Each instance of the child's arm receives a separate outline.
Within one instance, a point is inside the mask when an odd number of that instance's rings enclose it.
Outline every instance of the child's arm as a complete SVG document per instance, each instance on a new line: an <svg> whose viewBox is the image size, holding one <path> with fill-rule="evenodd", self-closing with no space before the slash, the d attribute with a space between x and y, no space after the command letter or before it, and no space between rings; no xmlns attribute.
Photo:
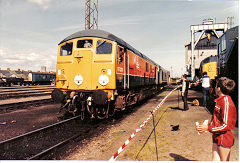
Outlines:
<svg viewBox="0 0 240 163"><path fill-rule="evenodd" d="M221 119L217 125L217 123L213 123L208 126L208 131L214 133L225 131L231 130L232 128L232 126L231 126L234 115L234 112L233 112L235 108L231 108L235 106L231 105L229 105L229 100L228 96L225 96L224 99L223 103L220 106L219 104L221 111L220 116L221 114Z"/></svg>

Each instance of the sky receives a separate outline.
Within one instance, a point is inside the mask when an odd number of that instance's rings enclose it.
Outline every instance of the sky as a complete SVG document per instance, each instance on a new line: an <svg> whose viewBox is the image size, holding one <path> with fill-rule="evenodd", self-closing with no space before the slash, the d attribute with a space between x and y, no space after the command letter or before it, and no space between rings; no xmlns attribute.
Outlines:
<svg viewBox="0 0 240 163"><path fill-rule="evenodd" d="M225 23L227 17L234 17L234 22L233 26L239 26L239 0L98 0L98 29L107 31L119 37L166 69L170 71L172 77L178 77L185 72L185 45L191 42L191 38L190 25L202 24L202 20L210 18L215 19L217 23ZM56 71L56 64L58 43L68 36L85 28L85 0L0 0L0 66L1 70L9 68L12 70L20 69L37 71L41 69L41 66L46 66L48 71Z"/></svg>

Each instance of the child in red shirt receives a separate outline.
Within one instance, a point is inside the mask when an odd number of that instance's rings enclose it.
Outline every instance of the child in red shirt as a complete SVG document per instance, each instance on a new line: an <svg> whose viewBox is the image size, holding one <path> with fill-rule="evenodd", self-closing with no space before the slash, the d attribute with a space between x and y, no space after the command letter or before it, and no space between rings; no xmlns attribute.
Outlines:
<svg viewBox="0 0 240 163"><path fill-rule="evenodd" d="M215 92L218 97L215 101L216 103L212 118L208 126L204 125L201 125L197 126L197 130L201 133L207 130L213 134L213 161L229 161L230 155L230 150L234 143L234 135L231 130L233 130L235 127L237 117L236 108L229 94L235 87L235 82L232 80L225 77L222 77L218 79L216 83Z"/></svg>

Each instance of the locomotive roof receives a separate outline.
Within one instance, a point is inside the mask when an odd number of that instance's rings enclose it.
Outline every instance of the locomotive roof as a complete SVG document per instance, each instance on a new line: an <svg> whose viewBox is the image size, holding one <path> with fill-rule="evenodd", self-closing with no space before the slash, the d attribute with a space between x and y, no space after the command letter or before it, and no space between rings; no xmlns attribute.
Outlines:
<svg viewBox="0 0 240 163"><path fill-rule="evenodd" d="M146 56L141 53L130 45L120 38L106 31L102 30L91 29L89 30L83 30L75 33L67 37L58 44L59 45L66 41L78 38L85 37L97 37L106 39L110 40L115 41L121 45L121 46L125 47L130 50L134 52L134 53L148 61L157 66L160 66Z"/></svg>

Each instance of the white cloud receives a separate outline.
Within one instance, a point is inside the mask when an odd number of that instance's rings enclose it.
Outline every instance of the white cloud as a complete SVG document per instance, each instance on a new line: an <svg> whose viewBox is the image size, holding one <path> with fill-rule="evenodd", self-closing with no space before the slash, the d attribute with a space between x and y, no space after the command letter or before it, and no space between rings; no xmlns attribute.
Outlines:
<svg viewBox="0 0 240 163"><path fill-rule="evenodd" d="M3 49L0 49L0 57L4 56L5 54L6 56L6 51L5 53Z"/></svg>
<svg viewBox="0 0 240 163"><path fill-rule="evenodd" d="M44 9L47 9L48 8L50 3L51 3L52 0L27 0L30 2L34 3L38 5Z"/></svg>
<svg viewBox="0 0 240 163"><path fill-rule="evenodd" d="M1 67L0 68L3 69L9 68L17 70L19 68L25 70L29 70L36 71L40 70L41 66L46 66L48 71L55 71L56 64L56 60L57 56L56 53L57 53L54 49L50 49L43 51L37 52L34 50L28 50L16 51L5 48L1 48L3 49L0 49L0 57L2 61Z"/></svg>

